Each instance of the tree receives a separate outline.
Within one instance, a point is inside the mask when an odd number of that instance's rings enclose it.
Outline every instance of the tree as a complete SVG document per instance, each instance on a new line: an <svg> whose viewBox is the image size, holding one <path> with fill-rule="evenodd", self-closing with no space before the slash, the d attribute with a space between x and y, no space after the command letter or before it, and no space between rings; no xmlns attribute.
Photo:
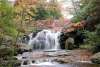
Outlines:
<svg viewBox="0 0 100 67"><path fill-rule="evenodd" d="M100 12L100 8L99 10L100 6L100 1L98 0L90 0L92 1L88 0L80 0L80 8L81 9L77 10L77 15L74 15L73 20L74 22L78 22L82 20L85 20L89 17L87 16L91 16L90 15L95 13L95 17L98 18L95 20L99 20L100 16L99 18ZM96 21L99 22L100 22L100 21Z"/></svg>
<svg viewBox="0 0 100 67"><path fill-rule="evenodd" d="M17 31L14 25L13 18L14 17L13 8L9 3L7 0L0 0L0 30L1 28L5 35L6 34L12 36L16 36L17 32Z"/></svg>
<svg viewBox="0 0 100 67"><path fill-rule="evenodd" d="M35 29L37 23L34 23L38 20L49 20L60 19L58 18L62 17L60 11L59 6L58 8L58 4L59 3L55 2L50 1L52 2L46 2L46 0L35 0L36 1L34 2L36 3L31 3L31 4L27 1L30 1L28 0L16 0L20 2L17 3L16 1L14 8L15 6L15 11L16 17L15 21L19 31L21 30L22 31L26 31L23 33L27 33L27 31L33 31L33 28L35 31L36 27ZM35 1L34 0L30 0L31 1ZM29 30L30 28L31 26L31 30ZM33 25L35 26L32 26Z"/></svg>
<svg viewBox="0 0 100 67"><path fill-rule="evenodd" d="M86 44L87 48L92 49L92 50L95 54L95 52L100 52L100 34L99 36L100 32L99 33L100 29L100 23L98 26L97 24L96 30L92 32L88 31L86 31L84 32L86 37L87 37L84 44L85 46Z"/></svg>
<svg viewBox="0 0 100 67"><path fill-rule="evenodd" d="M35 16L33 16L33 19L37 20L41 20L52 19L57 19L61 18L61 15L59 7L57 1L53 1L55 0L48 2L47 2L44 0L40 0L36 6L36 9Z"/></svg>
<svg viewBox="0 0 100 67"><path fill-rule="evenodd" d="M32 16L34 20L45 20L48 16L47 17L48 13L42 6L40 6L35 9L38 11L35 12L35 16Z"/></svg>

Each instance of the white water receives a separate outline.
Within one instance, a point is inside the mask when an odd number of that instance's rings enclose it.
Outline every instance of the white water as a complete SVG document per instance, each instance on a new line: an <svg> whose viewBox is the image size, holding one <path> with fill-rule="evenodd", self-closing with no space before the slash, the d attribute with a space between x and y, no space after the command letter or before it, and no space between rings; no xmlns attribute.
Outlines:
<svg viewBox="0 0 100 67"><path fill-rule="evenodd" d="M30 46L34 49L32 50L42 50L40 49L47 50L49 49L52 50L50 49L55 50L60 49L59 40L59 38L60 32L56 32L52 30L43 30L39 32L38 32L36 36L33 38L32 37L32 33L29 35L30 39L28 45L32 45Z"/></svg>

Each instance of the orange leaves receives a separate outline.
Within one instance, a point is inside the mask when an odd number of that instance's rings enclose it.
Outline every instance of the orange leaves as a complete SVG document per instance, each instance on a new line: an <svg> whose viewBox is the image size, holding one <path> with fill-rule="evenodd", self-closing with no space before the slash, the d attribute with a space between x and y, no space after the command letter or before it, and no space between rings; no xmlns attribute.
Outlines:
<svg viewBox="0 0 100 67"><path fill-rule="evenodd" d="M64 32L70 32L74 31L78 29L84 28L85 24L86 25L85 21L80 21L82 22L75 23L71 23L67 26L69 27L65 26L68 27L62 31Z"/></svg>
<svg viewBox="0 0 100 67"><path fill-rule="evenodd" d="M85 21L83 21L73 24L73 27L77 29L83 28L85 25L86 24Z"/></svg>

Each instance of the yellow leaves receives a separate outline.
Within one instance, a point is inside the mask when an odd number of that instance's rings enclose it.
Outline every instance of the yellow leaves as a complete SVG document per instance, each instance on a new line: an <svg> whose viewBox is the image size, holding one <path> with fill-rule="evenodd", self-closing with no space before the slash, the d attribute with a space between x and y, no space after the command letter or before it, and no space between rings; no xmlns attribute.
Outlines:
<svg viewBox="0 0 100 67"><path fill-rule="evenodd" d="M29 15L34 16L36 15L34 12L29 9L26 9L26 11Z"/></svg>
<svg viewBox="0 0 100 67"><path fill-rule="evenodd" d="M19 6L17 6L16 8L15 6L15 12L17 13L19 13L24 10Z"/></svg>
<svg viewBox="0 0 100 67"><path fill-rule="evenodd" d="M21 0L21 3L19 0L18 5L15 5L15 12L20 13L18 12L22 12L26 7L27 9L27 6L25 2L23 2L27 0Z"/></svg>
<svg viewBox="0 0 100 67"><path fill-rule="evenodd" d="M17 5L15 5L15 13L23 13L23 12L33 16L36 15L31 11L31 7L32 9L36 7L33 5L35 4L31 5L28 3L32 2L36 0L20 0L22 1L18 0L19 1Z"/></svg>

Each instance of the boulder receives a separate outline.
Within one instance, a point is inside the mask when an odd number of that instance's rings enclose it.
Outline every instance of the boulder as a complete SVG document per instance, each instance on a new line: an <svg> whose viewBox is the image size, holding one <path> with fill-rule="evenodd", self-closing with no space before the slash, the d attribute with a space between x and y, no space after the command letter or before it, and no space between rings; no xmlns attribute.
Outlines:
<svg viewBox="0 0 100 67"><path fill-rule="evenodd" d="M95 54L91 57L91 61L94 63L100 64L100 52L99 52Z"/></svg>
<svg viewBox="0 0 100 67"><path fill-rule="evenodd" d="M74 38L69 37L66 41L65 44L65 48L69 49L73 49L74 47Z"/></svg>

